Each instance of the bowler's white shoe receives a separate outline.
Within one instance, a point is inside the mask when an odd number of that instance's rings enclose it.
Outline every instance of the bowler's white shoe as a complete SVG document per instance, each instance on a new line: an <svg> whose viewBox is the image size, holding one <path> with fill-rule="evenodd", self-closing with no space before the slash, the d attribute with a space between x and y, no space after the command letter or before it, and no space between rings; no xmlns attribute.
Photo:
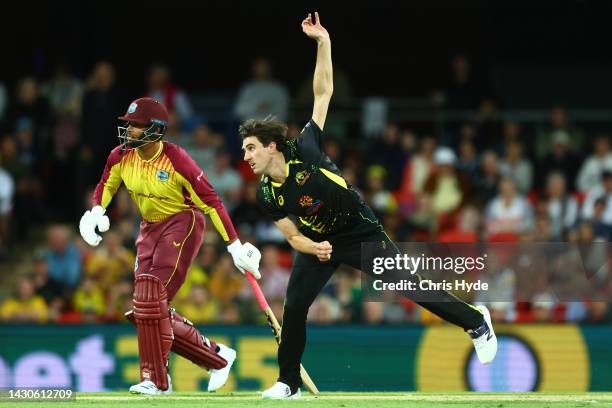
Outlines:
<svg viewBox="0 0 612 408"><path fill-rule="evenodd" d="M208 391L211 392L215 391L220 388L225 384L227 380L232 366L236 358L236 351L222 344L218 344L219 350L218 354L222 357L227 361L227 365L223 368L219 369L210 369L210 377L208 385Z"/></svg>
<svg viewBox="0 0 612 408"><path fill-rule="evenodd" d="M288 385L281 382L276 382L272 387L262 392L262 399L299 399L301 396L301 392L299 388L293 395Z"/></svg>
<svg viewBox="0 0 612 408"><path fill-rule="evenodd" d="M157 387L151 380L146 380L138 384L134 385L130 387L129 391L134 394L155 395L168 395L173 393L172 383L169 374L168 377L168 389L164 391L157 388Z"/></svg>
<svg viewBox="0 0 612 408"><path fill-rule="evenodd" d="M497 350L497 339L493 329L490 314L485 305L477 306L483 315L484 319L484 323L479 327L473 330L467 330L468 333L472 339L477 355L481 363L488 364L492 362L495 357Z"/></svg>

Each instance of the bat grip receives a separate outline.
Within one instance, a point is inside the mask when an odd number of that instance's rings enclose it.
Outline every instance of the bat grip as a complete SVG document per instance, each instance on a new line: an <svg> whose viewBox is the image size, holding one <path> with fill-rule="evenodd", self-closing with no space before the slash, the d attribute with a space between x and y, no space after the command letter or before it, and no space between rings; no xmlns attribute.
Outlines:
<svg viewBox="0 0 612 408"><path fill-rule="evenodd" d="M247 270L245 274L249 282L261 309L262 310L266 310L269 306L267 301L261 289L254 276L249 272Z"/></svg>

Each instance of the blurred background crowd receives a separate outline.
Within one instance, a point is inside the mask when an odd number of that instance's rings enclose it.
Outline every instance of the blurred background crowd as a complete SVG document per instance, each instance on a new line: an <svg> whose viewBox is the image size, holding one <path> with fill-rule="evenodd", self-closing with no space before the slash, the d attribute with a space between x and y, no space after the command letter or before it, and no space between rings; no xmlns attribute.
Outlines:
<svg viewBox="0 0 612 408"><path fill-rule="evenodd" d="M166 141L181 145L194 158L224 202L241 237L262 249L262 288L279 318L293 255L280 232L263 215L256 202L257 179L242 159L237 127L242 120L272 114L289 124L288 136L296 137L309 117L312 101L311 74L300 81L284 81L288 76L275 70L278 61L258 55L241 67L250 77L222 94L203 94L173 72L170 64L151 64L140 72L139 92L128 92L120 84L121 73L112 59L94 61L89 70L75 70L69 58L0 85L0 321L46 323L117 322L130 307L135 254L134 248L140 217L124 188L118 192L109 208L111 228L98 248L88 247L78 235L77 223L83 211L91 206L91 196L110 150L117 145L117 117L124 112L131 100L147 94L166 104L171 115ZM608 243L612 238L612 116L604 111L608 104L579 110L571 100L560 99L534 110L513 102L511 90L500 91L488 79L487 66L481 66L466 52L455 52L445 62L444 74L430 79L428 88L416 97L407 89L380 96L364 95L341 55L335 67L334 94L323 148L382 221L389 236L396 241L475 242L567 242L585 245ZM195 323L256 324L261 317L246 280L234 267L221 239L209 221L205 241L173 306ZM309 320L314 323L433 324L439 320L409 301L362 302L360 272L345 267L337 273L309 311ZM543 290L528 301L499 303L494 296L487 300L498 320L525 322L612 322L612 311L607 302L588 299L565 303ZM607 290L610 272L607 252L602 255L604 270L600 276L602 289ZM314 49L301 44L312 60L302 71L309 72L314 64ZM512 283L512 266L502 277ZM327 26L332 33L340 26Z"/></svg>

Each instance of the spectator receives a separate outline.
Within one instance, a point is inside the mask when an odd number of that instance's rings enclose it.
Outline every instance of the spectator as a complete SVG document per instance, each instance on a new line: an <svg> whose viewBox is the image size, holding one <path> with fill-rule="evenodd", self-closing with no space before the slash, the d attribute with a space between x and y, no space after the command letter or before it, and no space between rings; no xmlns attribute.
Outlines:
<svg viewBox="0 0 612 408"><path fill-rule="evenodd" d="M336 299L326 294L322 294L315 299L315 300L308 311L307 317L307 321L311 323L323 325L333 323L339 319L341 315L341 307Z"/></svg>
<svg viewBox="0 0 612 408"><path fill-rule="evenodd" d="M240 199L240 192L242 185L242 180L237 171L231 167L231 156L225 149L221 148L217 150L215 157L215 164L214 168L210 169L206 176L210 184L214 187L216 192L223 201L223 202L229 213L237 206Z"/></svg>
<svg viewBox="0 0 612 408"><path fill-rule="evenodd" d="M32 262L33 272L32 282L33 282L35 288L36 294L42 297L48 305L52 305L59 298L63 298L67 291L67 288L65 287L58 281L49 276L48 262L44 254L36 254Z"/></svg>
<svg viewBox="0 0 612 408"><path fill-rule="evenodd" d="M65 221L72 220L80 211L80 207L75 206L77 202L76 177L77 149L80 137L80 120L82 104L83 86L81 81L72 76L65 64L59 64L56 68L55 76L47 83L43 85L41 93L49 99L52 112L52 126L50 138L50 152L51 170L48 184L53 187L53 193L47 199L48 205L53 211L54 219Z"/></svg>
<svg viewBox="0 0 612 408"><path fill-rule="evenodd" d="M612 171L605 170L602 174L602 180L600 184L588 192L583 203L582 210L582 218L585 220L589 220L593 219L595 210L595 203L599 198L605 201L605 207L599 221L608 226L612 226Z"/></svg>
<svg viewBox="0 0 612 408"><path fill-rule="evenodd" d="M568 148L570 151L578 152L582 151L582 145L584 138L582 131L572 126L569 122L567 109L562 105L557 105L552 108L550 115L550 123L547 130L536 137L535 144L535 156L539 159L544 158L556 142L554 140L560 131L566 135Z"/></svg>
<svg viewBox="0 0 612 408"><path fill-rule="evenodd" d="M469 58L464 54L456 54L451 61L451 73L450 80L446 85L443 91L437 91L434 95L434 102L439 105L443 106L447 109L476 109L480 102L482 95L482 86L476 82L475 77L472 73L471 64Z"/></svg>
<svg viewBox="0 0 612 408"><path fill-rule="evenodd" d="M482 208L496 196L499 183L502 177L498 158L497 154L490 150L484 152L481 157L479 169L475 172L473 177L470 181L471 186L474 193L472 199L473 202L477 207Z"/></svg>
<svg viewBox="0 0 612 408"><path fill-rule="evenodd" d="M489 237L496 234L503 233L514 233L519 235L533 228L533 218L531 206L525 198L518 194L514 181L510 177L505 177L501 179L499 186L499 195L490 202L486 209L485 216L486 229Z"/></svg>
<svg viewBox="0 0 612 408"><path fill-rule="evenodd" d="M532 184L532 164L523 157L523 145L518 142L509 142L506 146L506 152L504 160L500 163L500 171L503 176L509 176L514 179L518 190L521 194L526 194L530 191Z"/></svg>
<svg viewBox="0 0 612 408"><path fill-rule="evenodd" d="M230 258L228 254L223 254L219 259L212 271L208 285L208 289L211 295L224 307L229 303L236 299L243 285L244 280L242 276L234 272L234 267L231 256Z"/></svg>
<svg viewBox="0 0 612 408"><path fill-rule="evenodd" d="M71 74L68 67L65 64L61 63L56 66L55 75L51 80L42 86L41 92L49 101L53 116L54 128L52 137L54 156L60 159L66 158L70 156L71 149L75 147L79 138L79 124L82 106L83 88L82 82Z"/></svg>
<svg viewBox="0 0 612 408"><path fill-rule="evenodd" d="M418 196L423 192L423 187L433 168L433 159L436 143L436 139L431 136L425 136L420 142L419 147L419 151L405 162L398 196L399 204L402 215L408 217L417 207Z"/></svg>
<svg viewBox="0 0 612 408"><path fill-rule="evenodd" d="M97 248L89 260L85 263L84 268L86 275L95 280L98 287L104 291L108 290L115 284L122 280L131 279L134 268L135 260L135 256L133 252L123 247L121 238L118 232L114 231L108 231L105 235L101 246Z"/></svg>
<svg viewBox="0 0 612 408"><path fill-rule="evenodd" d="M10 242L10 220L14 201L15 187L13 178L9 172L2 167L2 155L0 151L0 261L5 259L8 255L8 249Z"/></svg>
<svg viewBox="0 0 612 408"><path fill-rule="evenodd" d="M124 280L117 283L110 289L106 301L106 308L103 317L105 321L116 321L125 322L124 312L134 309L133 308L132 298L133 292L133 285L132 281Z"/></svg>
<svg viewBox="0 0 612 408"><path fill-rule="evenodd" d="M36 295L34 285L32 281L29 277L23 277L19 279L15 296L5 300L0 307L0 316L3 321L14 323L46 323L48 319L48 310L44 300L41 296Z"/></svg>
<svg viewBox="0 0 612 408"><path fill-rule="evenodd" d="M438 216L444 216L453 214L462 206L465 201L469 191L469 185L468 181L463 174L459 173L455 168L457 160L456 156L453 150L447 147L440 147L435 151L434 160L436 168L426 181L423 191L431 197L431 202L434 213Z"/></svg>
<svg viewBox="0 0 612 408"><path fill-rule="evenodd" d="M222 142L223 141L215 137L215 135L207 125L201 124L196 127L193 133L191 140L186 144L185 149L205 173L208 174L213 167L215 159L215 151L221 147Z"/></svg>
<svg viewBox="0 0 612 408"><path fill-rule="evenodd" d="M262 289L266 295L273 299L283 299L285 296L290 274L290 270L279 265L279 249L273 245L266 245L262 250L262 257L260 267L260 272L265 273L266 279L263 283L263 287Z"/></svg>
<svg viewBox="0 0 612 408"><path fill-rule="evenodd" d="M32 165L40 165L39 161L43 159L48 147L48 142L50 119L50 114L48 102L40 95L38 83L34 77L25 77L18 81L15 98L9 105L7 109L7 122L9 131L16 131L20 128L23 128L26 123L31 132L31 141L18 137L20 144L30 146L29 151L33 154Z"/></svg>
<svg viewBox="0 0 612 408"><path fill-rule="evenodd" d="M258 186L258 182L252 181L247 183L241 192L242 194L242 198L232 212L232 219L239 232L251 234L257 223L266 222L265 217L258 203L256 198Z"/></svg>
<svg viewBox="0 0 612 408"><path fill-rule="evenodd" d="M90 277L85 277L82 282L76 290L73 296L73 303L75 311L79 313L83 322L92 323L98 322L103 315L106 309L104 295L94 279Z"/></svg>
<svg viewBox="0 0 612 408"><path fill-rule="evenodd" d="M180 312L189 317L190 321L196 324L202 324L216 322L220 316L220 308L218 303L215 298L211 298L203 285L196 284L191 286L188 301L183 304Z"/></svg>
<svg viewBox="0 0 612 408"><path fill-rule="evenodd" d="M367 180L366 201L379 218L383 218L384 214L396 212L397 208L397 203L392 193L385 188L385 179L387 175L386 169L380 165L372 165L367 170Z"/></svg>
<svg viewBox="0 0 612 408"><path fill-rule="evenodd" d="M241 122L251 118L260 119L270 115L276 116L282 122L287 122L289 103L289 93L286 86L273 78L271 64L267 59L259 57L254 60L252 67L252 79L248 82L242 85L238 93L237 99L234 111L236 116Z"/></svg>
<svg viewBox="0 0 612 408"><path fill-rule="evenodd" d="M330 102L332 107L349 107L353 101L353 87L350 80L350 75L342 67L338 67L336 63L334 63L333 77L334 91L334 95ZM301 81L297 89L296 95L293 101L300 108L312 107L314 101L313 88L313 74L310 73L308 76ZM301 129L301 127L299 127L298 134Z"/></svg>
<svg viewBox="0 0 612 408"><path fill-rule="evenodd" d="M517 300L516 291L516 273L508 262L503 261L504 257L499 251L493 251L487 258L486 267L479 278L480 281L488 285L488 290L477 292L474 299L475 304L484 304L490 308L492 315L496 316L499 321L514 321L516 317L515 301Z"/></svg>
<svg viewBox="0 0 612 408"><path fill-rule="evenodd" d="M387 175L385 185L389 190L394 190L399 187L401 179L401 173L406 160L406 156L400 144L400 129L398 125L394 124L388 124L385 129L382 139L374 143L368 155L368 161L369 165L380 165L385 167L387 171ZM334 158L330 156L332 160L336 162Z"/></svg>
<svg viewBox="0 0 612 408"><path fill-rule="evenodd" d="M193 110L186 94L172 83L169 68L163 65L153 65L149 71L147 87L147 96L151 97L159 101L166 106L168 111L176 114L180 123L188 122L193 116Z"/></svg>
<svg viewBox="0 0 612 408"><path fill-rule="evenodd" d="M576 154L571 151L569 147L570 137L568 132L564 130L557 130L551 135L552 143L552 148L545 157L538 172L539 177L536 181L538 187L543 187L545 180L545 176L552 171L558 171L563 173L566 179L568 190L573 191L578 168L580 161Z"/></svg>
<svg viewBox="0 0 612 408"><path fill-rule="evenodd" d="M46 252L46 257L49 267L49 275L57 281L71 289L75 289L81 279L81 261L79 252L75 244L71 240L71 234L69 229L63 226L57 225L52 225L47 231L47 240L48 248Z"/></svg>
<svg viewBox="0 0 612 408"><path fill-rule="evenodd" d="M177 144L184 148L191 142L192 137L193 129L190 129L192 126L184 126L179 117L176 113L172 112L168 112L168 120L166 133L163 139L172 143ZM194 127L200 125L193 122ZM191 125L192 124L188 122Z"/></svg>
<svg viewBox="0 0 612 408"><path fill-rule="evenodd" d="M115 82L115 68L109 61L99 61L95 66L87 82L87 88L83 96L82 107L80 167L81 167L80 176L79 196L82 196L88 187L96 184L100 176L100 169L104 168L108 154L117 144L117 140L110 136L117 134L117 117L122 113L126 104L124 98Z"/></svg>
<svg viewBox="0 0 612 408"><path fill-rule="evenodd" d="M469 180L473 180L476 176L478 172L479 167L479 163L476 148L473 141L467 139L463 139L459 144L458 150L459 156L457 163L457 169L467 176Z"/></svg>
<svg viewBox="0 0 612 408"><path fill-rule="evenodd" d="M208 244L204 244L201 248L199 253L195 261L188 270L185 281L177 293L173 302L182 309L182 305L188 303L191 295L191 287L195 285L201 285L206 286L209 281L209 277L216 261L217 257L217 251L214 245Z"/></svg>
<svg viewBox="0 0 612 408"><path fill-rule="evenodd" d="M586 322L596 324L609 324L612 320L612 309L607 301L595 300L597 301L590 301L586 303L587 309L587 315Z"/></svg>
<svg viewBox="0 0 612 408"><path fill-rule="evenodd" d="M567 194L565 176L558 172L552 172L548 177L546 186L547 204L547 214L551 223L551 235L554 240L563 240L567 231L575 227L578 217L578 204L575 198Z"/></svg>
<svg viewBox="0 0 612 408"><path fill-rule="evenodd" d="M606 212L606 205L607 207L606 198L600 197L595 201L593 215L590 221L591 226L593 231L594 238L598 240L608 242L612 241L612 225L604 221L604 216Z"/></svg>
<svg viewBox="0 0 612 408"><path fill-rule="evenodd" d="M20 241L24 241L29 237L30 227L34 224L39 224L44 222L47 210L44 206L43 200L44 196L42 190L41 181L31 169L29 165L20 155L19 148L16 140L10 137L6 137L2 140L0 149L1 163L2 167L7 171L14 182L14 191L12 211L12 223L15 238ZM10 188L10 184L5 182L0 190L5 189L4 194ZM7 206L9 203L3 200L2 205Z"/></svg>
<svg viewBox="0 0 612 408"><path fill-rule="evenodd" d="M587 192L593 189L599 185L601 180L601 175L604 170L612 171L612 154L608 135L598 136L594 143L594 153L584 161L578 175L577 184L577 189L583 192Z"/></svg>
<svg viewBox="0 0 612 408"><path fill-rule="evenodd" d="M491 96L487 96L481 100L476 117L477 132L476 145L480 150L491 149L495 149L500 138L503 133L503 124L501 120L501 112L497 100Z"/></svg>

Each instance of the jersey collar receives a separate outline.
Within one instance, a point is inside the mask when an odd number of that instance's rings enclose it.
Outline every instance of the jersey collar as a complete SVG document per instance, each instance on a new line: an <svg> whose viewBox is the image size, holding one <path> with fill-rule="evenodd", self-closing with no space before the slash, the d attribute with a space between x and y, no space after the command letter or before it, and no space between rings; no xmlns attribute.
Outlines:
<svg viewBox="0 0 612 408"><path fill-rule="evenodd" d="M161 142L159 147L158 150L153 157L147 160L142 159L140 155L136 149L136 154L138 155L139 159L143 161L144 162L150 162L156 160L161 154L163 150L164 146L164 142Z"/></svg>

